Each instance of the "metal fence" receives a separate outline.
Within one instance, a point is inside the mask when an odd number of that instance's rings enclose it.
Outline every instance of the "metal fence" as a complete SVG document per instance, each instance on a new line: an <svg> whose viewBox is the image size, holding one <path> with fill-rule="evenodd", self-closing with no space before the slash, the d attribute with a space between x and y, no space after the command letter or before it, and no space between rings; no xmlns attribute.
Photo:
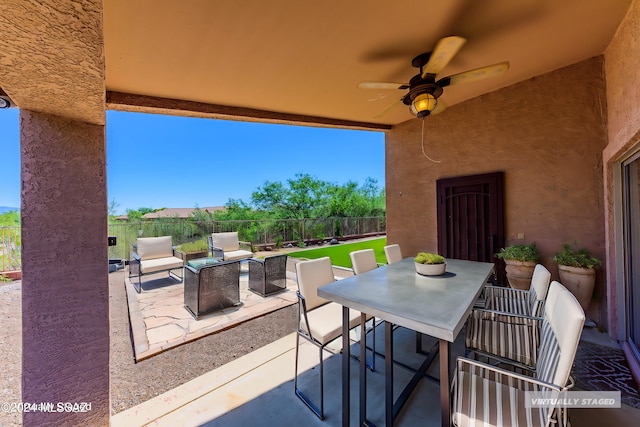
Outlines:
<svg viewBox="0 0 640 427"><path fill-rule="evenodd" d="M252 242L257 247L305 243L333 238L386 233L386 217L359 217L357 218L320 218L265 220L209 221L204 222L175 219L162 219L151 221L117 223L108 225L109 235L117 237L117 245L109 247L109 259L130 259L130 247L138 237L152 237L170 235L175 245L206 238L212 232L238 231L240 240ZM21 265L20 227L0 227L0 271L19 270Z"/></svg>
<svg viewBox="0 0 640 427"><path fill-rule="evenodd" d="M0 272L19 270L21 269L21 240L20 227L1 226L0 229Z"/></svg>

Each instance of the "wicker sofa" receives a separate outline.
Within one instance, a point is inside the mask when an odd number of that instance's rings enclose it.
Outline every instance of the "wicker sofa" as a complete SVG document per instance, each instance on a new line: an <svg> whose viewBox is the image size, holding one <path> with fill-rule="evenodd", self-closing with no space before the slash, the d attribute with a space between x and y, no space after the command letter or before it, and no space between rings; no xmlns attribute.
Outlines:
<svg viewBox="0 0 640 427"><path fill-rule="evenodd" d="M238 232L222 232L220 233L213 233L208 237L209 249L211 252L211 256L225 261L230 260L239 260L253 258L252 244L249 242L239 241ZM249 247L247 249L242 249L241 246Z"/></svg>
<svg viewBox="0 0 640 427"><path fill-rule="evenodd" d="M132 282L138 293L142 292L142 277L146 275L167 271L171 277L173 270L182 270L183 264L183 260L175 255L171 236L162 236L160 237L138 238L132 252L132 258L129 264L129 279L138 277L138 283ZM181 281L184 278L173 273L174 276Z"/></svg>

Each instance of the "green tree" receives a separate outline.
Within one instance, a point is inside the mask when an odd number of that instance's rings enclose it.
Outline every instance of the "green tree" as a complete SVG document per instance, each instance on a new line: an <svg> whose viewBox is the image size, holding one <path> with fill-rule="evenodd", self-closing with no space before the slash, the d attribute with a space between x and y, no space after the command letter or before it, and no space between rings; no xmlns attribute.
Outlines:
<svg viewBox="0 0 640 427"><path fill-rule="evenodd" d="M141 220L142 216L146 214L147 213L155 212L156 210L146 207L140 207L142 208L134 209L127 209L127 216L129 221L137 221Z"/></svg>
<svg viewBox="0 0 640 427"><path fill-rule="evenodd" d="M226 209L214 212L214 216L215 220L240 220L259 219L259 213L254 211L248 204L240 199L236 199L230 198L225 205Z"/></svg>
<svg viewBox="0 0 640 427"><path fill-rule="evenodd" d="M289 214L289 218L308 218L320 216L319 213L326 202L328 183L313 177L308 174L296 174L296 179L290 179L287 181L289 186L287 197Z"/></svg>
<svg viewBox="0 0 640 427"><path fill-rule="evenodd" d="M312 217L316 215L319 209L326 204L326 190L329 184L308 174L296 174L294 179L289 179L286 186L279 182L267 182L252 193L252 204L257 209L270 212L277 218L299 218Z"/></svg>
<svg viewBox="0 0 640 427"><path fill-rule="evenodd" d="M117 203L116 203L115 199L112 199L108 206L108 214L109 220L112 220L117 215L116 211L117 209L120 205Z"/></svg>
<svg viewBox="0 0 640 427"><path fill-rule="evenodd" d="M288 208L287 195L287 190L282 183L266 181L264 185L252 193L251 198L251 202L256 209L271 212L278 216L281 212L285 212ZM230 208L229 203L226 208Z"/></svg>
<svg viewBox="0 0 640 427"><path fill-rule="evenodd" d="M267 182L252 193L252 204L256 209L271 212L275 218L309 218L383 215L385 210L384 191L379 188L377 181L371 178L367 178L361 187L354 180L341 185L320 180L308 174L296 174L294 179L288 179L286 185L279 182Z"/></svg>
<svg viewBox="0 0 640 427"><path fill-rule="evenodd" d="M214 218L214 213L207 210L204 210L196 206L189 216L189 220L190 219L197 222L203 222L212 221Z"/></svg>
<svg viewBox="0 0 640 427"><path fill-rule="evenodd" d="M19 226L20 224L20 215L19 211L15 210L6 212L0 214L0 226Z"/></svg>

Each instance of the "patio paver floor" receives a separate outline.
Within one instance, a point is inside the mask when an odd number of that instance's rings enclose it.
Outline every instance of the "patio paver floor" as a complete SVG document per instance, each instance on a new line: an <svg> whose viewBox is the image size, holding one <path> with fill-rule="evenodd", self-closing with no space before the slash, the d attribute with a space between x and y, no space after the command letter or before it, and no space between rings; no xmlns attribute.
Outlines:
<svg viewBox="0 0 640 427"><path fill-rule="evenodd" d="M189 342L234 326L238 324L297 303L297 284L292 273L287 271L287 287L285 291L264 298L248 290L248 273L246 267L243 263L240 280L240 305L203 316L198 320L194 319L184 306L184 284L162 272L143 281L143 290L139 295L125 273L125 280L135 355L136 361L144 360L170 348Z"/></svg>

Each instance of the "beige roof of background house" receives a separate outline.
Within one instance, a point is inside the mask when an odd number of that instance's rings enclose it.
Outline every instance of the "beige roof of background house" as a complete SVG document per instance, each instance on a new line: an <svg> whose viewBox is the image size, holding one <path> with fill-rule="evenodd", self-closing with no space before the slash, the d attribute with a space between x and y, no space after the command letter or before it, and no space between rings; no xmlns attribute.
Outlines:
<svg viewBox="0 0 640 427"><path fill-rule="evenodd" d="M166 208L159 211L148 213L142 216L143 219L152 219L172 217L181 218L186 218L192 215L192 212L197 208ZM216 206L212 207L200 207L199 209L213 213L215 211L223 210L226 208L223 206Z"/></svg>

